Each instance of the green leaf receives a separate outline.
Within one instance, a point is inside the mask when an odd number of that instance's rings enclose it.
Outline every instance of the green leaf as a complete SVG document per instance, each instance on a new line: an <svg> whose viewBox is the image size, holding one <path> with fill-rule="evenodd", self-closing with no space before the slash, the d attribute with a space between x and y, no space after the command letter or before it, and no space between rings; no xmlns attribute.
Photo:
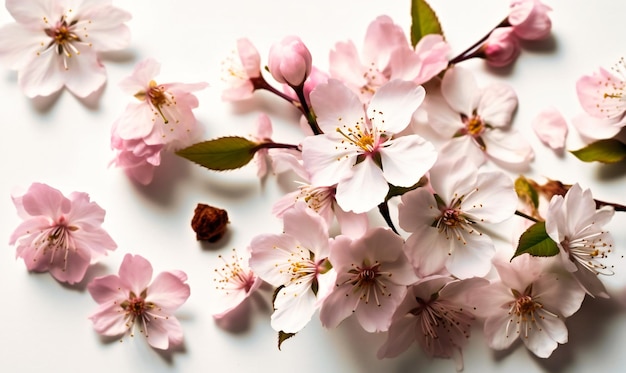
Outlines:
<svg viewBox="0 0 626 373"><path fill-rule="evenodd" d="M556 255L559 253L559 249L557 245L547 234L545 226L545 222L541 221L536 223L530 227L521 235L518 246L513 258L526 253L535 256L547 257Z"/></svg>
<svg viewBox="0 0 626 373"><path fill-rule="evenodd" d="M278 349L281 350L281 346L284 341L296 335L296 333L288 333L281 331L279 331L278 336Z"/></svg>
<svg viewBox="0 0 626 373"><path fill-rule="evenodd" d="M437 16L428 3L424 0L412 0L411 15L412 19L411 32L411 41L414 48L422 37L429 34L436 34L443 35L443 32Z"/></svg>
<svg viewBox="0 0 626 373"><path fill-rule="evenodd" d="M257 149L258 144L242 137L224 137L195 144L175 152L180 156L212 170L220 171L236 169L244 166L249 163Z"/></svg>
<svg viewBox="0 0 626 373"><path fill-rule="evenodd" d="M529 204L536 210L539 204L539 196L537 191L529 181L523 176L519 176L515 181L515 190L519 198Z"/></svg>
<svg viewBox="0 0 626 373"><path fill-rule="evenodd" d="M570 152L576 156L576 157L585 162L591 162L596 161L604 163L615 163L624 160L626 157L626 144L623 143L615 139L606 139L594 142L583 148L576 150Z"/></svg>

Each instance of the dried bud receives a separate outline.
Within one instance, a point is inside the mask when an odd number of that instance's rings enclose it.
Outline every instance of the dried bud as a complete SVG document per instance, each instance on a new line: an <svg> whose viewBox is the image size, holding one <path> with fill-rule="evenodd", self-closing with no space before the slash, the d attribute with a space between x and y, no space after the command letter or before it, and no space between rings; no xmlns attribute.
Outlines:
<svg viewBox="0 0 626 373"><path fill-rule="evenodd" d="M227 211L219 208L199 203L195 210L191 225L196 234L197 240L205 240L211 242L216 242L222 237L226 230L229 221Z"/></svg>

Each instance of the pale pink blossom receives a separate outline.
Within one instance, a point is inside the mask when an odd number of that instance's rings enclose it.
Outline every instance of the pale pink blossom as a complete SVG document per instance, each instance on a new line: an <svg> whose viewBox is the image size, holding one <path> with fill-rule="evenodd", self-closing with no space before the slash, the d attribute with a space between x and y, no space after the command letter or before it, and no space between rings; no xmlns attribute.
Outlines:
<svg viewBox="0 0 626 373"><path fill-rule="evenodd" d="M200 129L192 110L198 106L198 100L192 92L207 88L207 83L195 83L191 84L179 83L171 83L159 84L153 79L160 73L160 64L152 59L145 59L137 64L132 74L120 82L120 87L127 93L134 96L139 102L130 103L117 121L116 130L117 136L125 140L142 139L148 145L162 144L167 148L178 148L188 146L197 139Z"/></svg>
<svg viewBox="0 0 626 373"><path fill-rule="evenodd" d="M510 65L517 59L520 54L521 48L518 40L514 33L514 29L511 27L499 27L492 31L482 48L487 64L496 67L502 67Z"/></svg>
<svg viewBox="0 0 626 373"><path fill-rule="evenodd" d="M387 16L379 16L368 26L363 45L360 55L353 41L341 42L337 43L330 54L330 67L329 71L332 78L340 80L356 93L364 103L368 103L373 94L383 85L392 79L412 80L419 84L425 83L448 66L447 55L450 49L441 35L427 35L421 39L413 50L406 37L403 29Z"/></svg>
<svg viewBox="0 0 626 373"><path fill-rule="evenodd" d="M545 144L551 148L557 150L565 148L565 143L568 132L567 122L560 112L554 108L549 108L542 111L535 117L531 123L532 128L539 139Z"/></svg>
<svg viewBox="0 0 626 373"><path fill-rule="evenodd" d="M223 264L214 270L215 274L213 280L216 286L212 289L210 302L211 312L216 319L225 317L236 309L257 290L263 282L250 268L248 264L250 253L247 249L243 255L238 254L235 249L227 261L219 254L219 258L223 260Z"/></svg>
<svg viewBox="0 0 626 373"><path fill-rule="evenodd" d="M249 264L253 271L262 279L277 288L274 304L274 311L271 317L271 326L277 331L296 333L306 325L334 284L335 272L328 261L329 249L329 239L327 227L322 218L304 205L300 203L283 215L284 226L283 233L279 235L267 234L256 236L250 244L251 256Z"/></svg>
<svg viewBox="0 0 626 373"><path fill-rule="evenodd" d="M519 38L527 40L537 40L547 38L551 31L552 22L547 13L553 9L543 3L539 0L511 0L508 21L513 27L515 33Z"/></svg>
<svg viewBox="0 0 626 373"><path fill-rule="evenodd" d="M305 168L310 173L312 184L316 186L328 186L337 185L336 200L343 210L357 213L366 212L383 202L389 190L389 184L406 187L416 184L424 173L434 164L437 154L433 145L417 135L395 136L409 125L413 113L423 101L425 93L423 88L412 82L395 80L386 84L378 90L365 110L358 97L339 81L330 79L327 84L321 85L311 94L311 100L320 127L325 134L306 137L302 143L302 155Z"/></svg>
<svg viewBox="0 0 626 373"><path fill-rule="evenodd" d="M556 195L551 198L546 217L546 231L552 240L556 242L560 250L561 261L566 270L570 272L586 292L592 296L608 297L605 287L597 276L600 274L612 274L613 267L606 264L615 254L613 239L607 231L603 230L603 226L610 221L614 213L614 209L608 205L596 210L595 202L589 189L583 190L578 184L574 184L568 191L565 196Z"/></svg>
<svg viewBox="0 0 626 373"><path fill-rule="evenodd" d="M499 223L512 216L518 201L511 178L500 172L479 172L476 166L464 157L454 161L447 160L436 164L429 172L432 190L421 188L405 193L399 206L399 225L406 231L411 233L404 248L407 255L422 276L438 273L444 268L459 279L486 275L491 268L491 260L496 252L492 239L484 231L484 224Z"/></svg>
<svg viewBox="0 0 626 373"><path fill-rule="evenodd" d="M183 271L168 271L159 273L151 283L153 269L149 261L138 255L126 254L120 266L118 275L109 275L95 278L88 284L87 289L93 298L99 305L96 311L89 317L97 333L107 336L119 336L129 333L132 338L137 330L146 337L149 344L154 348L164 350L182 345L183 339L183 333L180 323L173 314L188 298L190 294L190 287L186 284L187 276Z"/></svg>
<svg viewBox="0 0 626 373"><path fill-rule="evenodd" d="M69 0L6 0L6 8L17 22L0 27L0 61L18 71L18 83L27 97L47 96L65 87L78 97L85 97L102 87L106 80L106 71L98 56L98 52L121 50L129 44L130 34L128 27L124 23L131 19L131 14L111 5L111 0L98 1L90 0L73 1Z"/></svg>
<svg viewBox="0 0 626 373"><path fill-rule="evenodd" d="M309 50L299 37L295 36L288 36L279 42L272 45L270 49L268 61L268 68L274 79L280 83L287 84L294 87L301 86L311 73L312 63L312 57Z"/></svg>
<svg viewBox="0 0 626 373"><path fill-rule="evenodd" d="M230 57L222 63L222 80L226 83L227 87L222 91L222 100L227 101L235 101L244 100L252 97L255 87L253 80L261 77L261 59L258 51L247 38L237 39L237 54Z"/></svg>
<svg viewBox="0 0 626 373"><path fill-rule="evenodd" d="M82 281L90 264L95 262L109 251L115 250L117 245L101 226L104 220L105 212L99 205L91 201L88 194L80 192L73 192L67 198L58 190L45 184L33 183L24 195L14 195L12 198L19 216L24 220L11 235L9 241L10 246L17 244L16 256L23 258L28 271L41 272L49 271L52 276L59 281L72 284Z"/></svg>
<svg viewBox="0 0 626 373"><path fill-rule="evenodd" d="M577 94L580 103L587 115L578 115L572 122L580 134L589 139L603 139L615 137L626 124L626 101L623 95L626 84L624 77L626 73L625 61L621 60L609 71L602 68L590 75L583 75L576 83Z"/></svg>
<svg viewBox="0 0 626 373"><path fill-rule="evenodd" d="M363 329L369 332L386 331L390 326L393 314L406 295L408 286L416 282L417 278L402 249L403 239L392 231L381 227L371 228L362 238L353 240L346 236L339 236L331 243L330 260L337 273L336 284L331 293L323 302L320 312L321 323L326 327L333 328L349 316L354 315Z"/></svg>
<svg viewBox="0 0 626 373"><path fill-rule="evenodd" d="M428 122L436 132L450 140L444 144L440 150L442 154L467 157L480 165L488 158L510 165L527 166L534 156L532 148L526 139L518 132L510 127L513 115L518 103L517 95L511 87L503 83L493 83L483 88L479 88L474 76L470 71L458 66L447 70L442 80L440 92L433 91L428 96L424 106L427 112Z"/></svg>
<svg viewBox="0 0 626 373"><path fill-rule="evenodd" d="M415 340L429 356L441 358L454 358L457 364L457 372L463 369L462 348L467 345L475 318L474 314L480 290L487 285L489 281L479 278L474 278L463 280L458 280L448 277L437 276L424 279L410 287L404 300L398 307L394 315L386 341L377 352L378 358L392 358L407 350Z"/></svg>
<svg viewBox="0 0 626 373"><path fill-rule="evenodd" d="M568 342L568 333L564 320L578 310L584 298L585 293L567 273L562 275L546 272L540 261L545 258L532 257L526 254L515 258L512 262L494 262L501 280L495 282L483 289L476 296L478 303L477 314L486 318L484 326L484 333L490 347L497 350L503 350L512 345L517 339L521 339L528 349L540 358L548 358L559 344Z"/></svg>
<svg viewBox="0 0 626 373"><path fill-rule="evenodd" d="M304 96L308 105L310 105L310 94L318 85L327 83L329 76L327 73L321 70L314 66L312 66L311 71L304 83L303 90ZM283 93L289 97L295 102L299 99L293 88L286 84L283 84ZM306 122L306 118L304 118L305 124L310 132L310 127Z"/></svg>
<svg viewBox="0 0 626 373"><path fill-rule="evenodd" d="M161 152L164 148L164 144L157 144L151 145L147 144L143 138L126 140L121 138L117 132L118 120L113 125L111 137L111 147L114 151L115 155L111 164L124 170L127 175L142 185L149 185L153 180L155 168L159 166L161 161Z"/></svg>

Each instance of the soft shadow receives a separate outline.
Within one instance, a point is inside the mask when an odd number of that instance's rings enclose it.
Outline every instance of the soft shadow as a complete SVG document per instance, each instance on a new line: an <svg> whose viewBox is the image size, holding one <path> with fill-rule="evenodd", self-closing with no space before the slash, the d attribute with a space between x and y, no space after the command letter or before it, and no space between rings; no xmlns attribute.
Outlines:
<svg viewBox="0 0 626 373"><path fill-rule="evenodd" d="M110 273L110 269L102 263L97 263L89 266L84 277L82 281L74 284L70 284L62 282L60 284L63 288L80 292L84 292L87 286L94 278L106 275L106 274Z"/></svg>
<svg viewBox="0 0 626 373"><path fill-rule="evenodd" d="M80 97L73 94L74 97L79 101L87 108L92 111L98 110L99 108L100 99L107 85L107 81L103 85L89 95L85 97Z"/></svg>
<svg viewBox="0 0 626 373"><path fill-rule="evenodd" d="M125 63L134 62L137 56L135 51L131 49L127 49L125 50L117 51L99 52L98 55L102 60L107 61L118 63Z"/></svg>
<svg viewBox="0 0 626 373"><path fill-rule="evenodd" d="M153 182L146 186L136 182L131 179L133 186L143 195L162 206L169 205L173 197L175 188L179 180L187 178L190 173L190 167L192 166L190 162L170 152L162 152L160 166L156 167Z"/></svg>
<svg viewBox="0 0 626 373"><path fill-rule="evenodd" d="M497 67L489 65L485 63L486 67L486 70L491 74L501 77L509 77L513 72L517 60L512 63L506 66L501 67Z"/></svg>
<svg viewBox="0 0 626 373"><path fill-rule="evenodd" d="M206 185L207 189L225 199L234 200L240 200L256 194L258 186L256 178L254 181L238 183L230 182L226 182L216 179L208 179Z"/></svg>
<svg viewBox="0 0 626 373"><path fill-rule="evenodd" d="M231 102L231 107L234 114L239 115L248 114L258 112L263 112L274 118L281 118L287 121L293 122L297 125L299 125L299 119L301 115L300 111L286 101L279 97L274 96L271 92L261 90L256 92L255 96L251 99L240 101ZM282 104L277 104L277 102L282 102ZM285 109L291 107L291 110Z"/></svg>
<svg viewBox="0 0 626 373"><path fill-rule="evenodd" d="M494 361L498 362L502 361L512 354L519 346L522 342L518 339L512 343L509 347L503 350L493 350L491 351L492 355Z"/></svg>
<svg viewBox="0 0 626 373"><path fill-rule="evenodd" d="M63 88L48 96L38 96L31 99L31 104L34 110L35 110L40 114L44 114L48 113L57 101L65 89Z"/></svg>
<svg viewBox="0 0 626 373"><path fill-rule="evenodd" d="M233 235L232 230L228 226L225 232L222 237L215 242L210 242L206 240L199 240L199 244L202 249L206 251L217 251L231 246L230 243L232 240ZM230 225L230 221L228 224Z"/></svg>
<svg viewBox="0 0 626 373"><path fill-rule="evenodd" d="M269 296L268 291L271 291L264 283L261 288L252 294L234 309L224 316L219 318L214 318L216 325L226 331L235 334L242 334L248 331L251 326L253 317L257 314L270 314L270 306L266 300Z"/></svg>
<svg viewBox="0 0 626 373"><path fill-rule="evenodd" d="M597 176L600 181L609 181L622 178L626 173L626 159L619 162L610 164L599 164L597 170Z"/></svg>
<svg viewBox="0 0 626 373"><path fill-rule="evenodd" d="M160 358L169 365L173 365L173 361L174 355L179 353L183 354L187 352L185 342L184 344L184 340L180 345L164 350L153 349Z"/></svg>
<svg viewBox="0 0 626 373"><path fill-rule="evenodd" d="M557 40L553 34L550 34L547 38L540 40L531 41L527 40L520 40L520 44L523 50L541 53L550 53L555 52L558 48L558 44Z"/></svg>

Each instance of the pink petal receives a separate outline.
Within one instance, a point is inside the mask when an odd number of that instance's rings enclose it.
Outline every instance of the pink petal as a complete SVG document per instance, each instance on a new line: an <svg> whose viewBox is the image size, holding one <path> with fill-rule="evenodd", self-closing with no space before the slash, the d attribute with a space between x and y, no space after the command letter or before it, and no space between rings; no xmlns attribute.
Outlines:
<svg viewBox="0 0 626 373"><path fill-rule="evenodd" d="M18 73L18 82L24 93L27 97L32 98L38 96L48 96L60 90L63 86L65 80L64 75L66 72L63 66L62 57L58 56L52 48L31 59Z"/></svg>
<svg viewBox="0 0 626 373"><path fill-rule="evenodd" d="M482 138L486 147L486 153L492 158L511 165L518 165L524 167L530 163L534 157L534 152L532 148L525 138L518 131L514 130L502 131L498 129L494 129L483 133Z"/></svg>
<svg viewBox="0 0 626 373"><path fill-rule="evenodd" d="M566 121L559 111L554 108L550 108L543 111L537 116L533 120L531 124L534 131L537 136L543 143L551 148L556 150L564 148L568 130Z"/></svg>
<svg viewBox="0 0 626 373"><path fill-rule="evenodd" d="M119 304L109 303L101 305L89 318L93 323L94 328L97 333L107 336L117 336L126 333L128 329L122 310Z"/></svg>
<svg viewBox="0 0 626 373"><path fill-rule="evenodd" d="M61 215L69 213L71 208L71 201L63 196L63 195L60 191L45 184L37 183L33 183L29 188L27 193L22 198L22 204L26 212L32 216L44 216L55 219Z"/></svg>
<svg viewBox="0 0 626 373"><path fill-rule="evenodd" d="M477 114L488 124L494 127L503 127L508 126L511 122L512 116L518 104L517 96L514 90L508 85L501 83L494 83L480 90L480 94L476 109Z"/></svg>
<svg viewBox="0 0 626 373"><path fill-rule="evenodd" d="M332 78L340 80L351 86L358 88L365 86L368 82L363 75L368 71L363 67L356 47L352 41L346 42L338 42L330 52L329 63L329 72Z"/></svg>
<svg viewBox="0 0 626 373"><path fill-rule="evenodd" d="M29 59L36 58L36 54L40 47L39 41L41 40L43 31L39 29L33 29L27 28L20 24L13 23L0 27L0 37L2 37L0 44L0 61L5 65L12 69L17 70L27 63Z"/></svg>
<svg viewBox="0 0 626 373"><path fill-rule="evenodd" d="M109 275L105 276L94 278L87 286L87 289L93 298L98 304L102 304L115 301L121 299L125 299L128 297L128 293L123 288L123 284L117 275Z"/></svg>
<svg viewBox="0 0 626 373"><path fill-rule="evenodd" d="M79 21L76 25L77 28L82 30L85 26L88 37L83 37L85 42L90 42L97 51L113 51L125 48L130 44L130 31L128 27L122 23L129 21L132 17L130 13L116 7L100 2L93 2L93 5L84 2L75 17Z"/></svg>
<svg viewBox="0 0 626 373"><path fill-rule="evenodd" d="M473 75L470 71L458 66L452 68L447 70L441 84L442 95L453 110L469 117L472 115L475 108L474 103L476 96L479 92L477 83Z"/></svg>
<svg viewBox="0 0 626 373"><path fill-rule="evenodd" d="M572 124L579 134L588 139L595 140L612 138L617 135L626 124L626 116L606 119L602 119L594 117L585 113L582 113L572 118Z"/></svg>
<svg viewBox="0 0 626 373"><path fill-rule="evenodd" d="M77 247L75 248L70 248L66 260L64 256L65 252L62 250L57 250L48 269L52 276L59 281L73 284L82 281L91 262L91 252L87 249Z"/></svg>
<svg viewBox="0 0 626 373"><path fill-rule="evenodd" d="M337 128L352 127L356 124L361 123L364 115L363 105L357 96L351 91L340 81L333 79L329 79L327 83L318 85L311 93L311 102L316 115L318 123L322 131L330 134L335 132Z"/></svg>
<svg viewBox="0 0 626 373"><path fill-rule="evenodd" d="M42 216L31 218L23 222L14 230L9 239L9 244L13 245L23 236L33 234L37 232L41 231L50 227L51 222L49 218Z"/></svg>
<svg viewBox="0 0 626 373"><path fill-rule="evenodd" d="M168 318L160 317L152 320L148 323L147 336L148 343L154 348L164 350L180 345L183 341L183 335L182 328L179 321L175 317L169 316Z"/></svg>
<svg viewBox="0 0 626 373"><path fill-rule="evenodd" d="M142 291L146 289L152 277L153 270L151 264L144 258L138 255L126 254L119 268L119 276L125 288L127 288L138 296L140 295Z"/></svg>
<svg viewBox="0 0 626 373"><path fill-rule="evenodd" d="M356 213L365 213L383 202L389 188L382 171L369 156L364 161L352 167L352 175L344 179L337 185L336 198L338 205L345 211L352 211Z"/></svg>
<svg viewBox="0 0 626 373"><path fill-rule="evenodd" d="M425 94L424 88L412 82L399 80L394 80L385 84L378 89L372 98L367 110L367 115L372 121L373 126L378 129L392 133L398 133L405 129L409 124L414 113L424 100Z"/></svg>
<svg viewBox="0 0 626 373"><path fill-rule="evenodd" d="M251 42L245 38L237 40L237 48L239 57L248 77L251 78L255 78L260 76L261 72L260 73L261 61L260 56L257 50Z"/></svg>
<svg viewBox="0 0 626 373"><path fill-rule="evenodd" d="M294 209L289 210L283 215L284 229L284 233L290 235L295 238L301 243L303 247L311 251L316 256L317 261L328 255L328 232L326 224L322 217L317 214L307 207L306 203L300 202L296 204Z"/></svg>
<svg viewBox="0 0 626 373"><path fill-rule="evenodd" d="M576 88L579 101L586 112L593 117L600 119L608 119L621 117L626 110L626 105L623 99L623 90L626 86L626 82L601 67L597 72L592 75L586 75L580 78L576 84Z"/></svg>
<svg viewBox="0 0 626 373"><path fill-rule="evenodd" d="M388 65L393 51L399 48L405 48L409 46L403 29L398 25L394 24L392 19L388 16L383 15L378 17L368 26L364 40L363 53L363 61L366 66L373 64L378 67L381 71Z"/></svg>
<svg viewBox="0 0 626 373"><path fill-rule="evenodd" d="M385 147L380 150L383 172L386 180L394 186L409 187L417 183L420 179L433 165L437 158L437 153L433 145L429 142L417 135L407 135L387 142Z"/></svg>
<svg viewBox="0 0 626 373"><path fill-rule="evenodd" d="M540 310L536 313L545 315L538 315L533 329L529 333L528 338L521 338L522 340L529 350L539 357L544 358L549 357L558 345L557 340L561 341L561 343L567 343L567 329L562 319L553 316L542 310ZM558 337L553 339L552 335Z"/></svg>
<svg viewBox="0 0 626 373"><path fill-rule="evenodd" d="M17 0L6 0L6 8L17 22L27 25L40 25L42 30L47 25L42 21L42 17L49 17L48 22L56 22L56 17L61 15L64 10L61 3L56 1L42 0L33 0L29 1Z"/></svg>
<svg viewBox="0 0 626 373"><path fill-rule="evenodd" d="M136 64L131 75L123 79L119 84L120 88L129 95L134 95L141 91L145 91L149 82L155 78L159 74L161 66L155 59L147 58Z"/></svg>
<svg viewBox="0 0 626 373"><path fill-rule="evenodd" d="M68 59L68 69L60 73L63 74L64 83L68 90L79 97L86 97L100 88L106 81L106 72L104 67L99 60L95 52L91 47L77 46L80 53Z"/></svg>
<svg viewBox="0 0 626 373"><path fill-rule="evenodd" d="M149 135L152 131L154 124L153 120L154 114L147 102L134 102L127 105L127 107L118 120L117 131L117 136L126 140L143 138Z"/></svg>
<svg viewBox="0 0 626 373"><path fill-rule="evenodd" d="M146 301L152 302L162 309L163 313L171 313L180 307L188 298L190 294L190 286L182 282L180 278L173 274L168 272L161 272L148 287Z"/></svg>

